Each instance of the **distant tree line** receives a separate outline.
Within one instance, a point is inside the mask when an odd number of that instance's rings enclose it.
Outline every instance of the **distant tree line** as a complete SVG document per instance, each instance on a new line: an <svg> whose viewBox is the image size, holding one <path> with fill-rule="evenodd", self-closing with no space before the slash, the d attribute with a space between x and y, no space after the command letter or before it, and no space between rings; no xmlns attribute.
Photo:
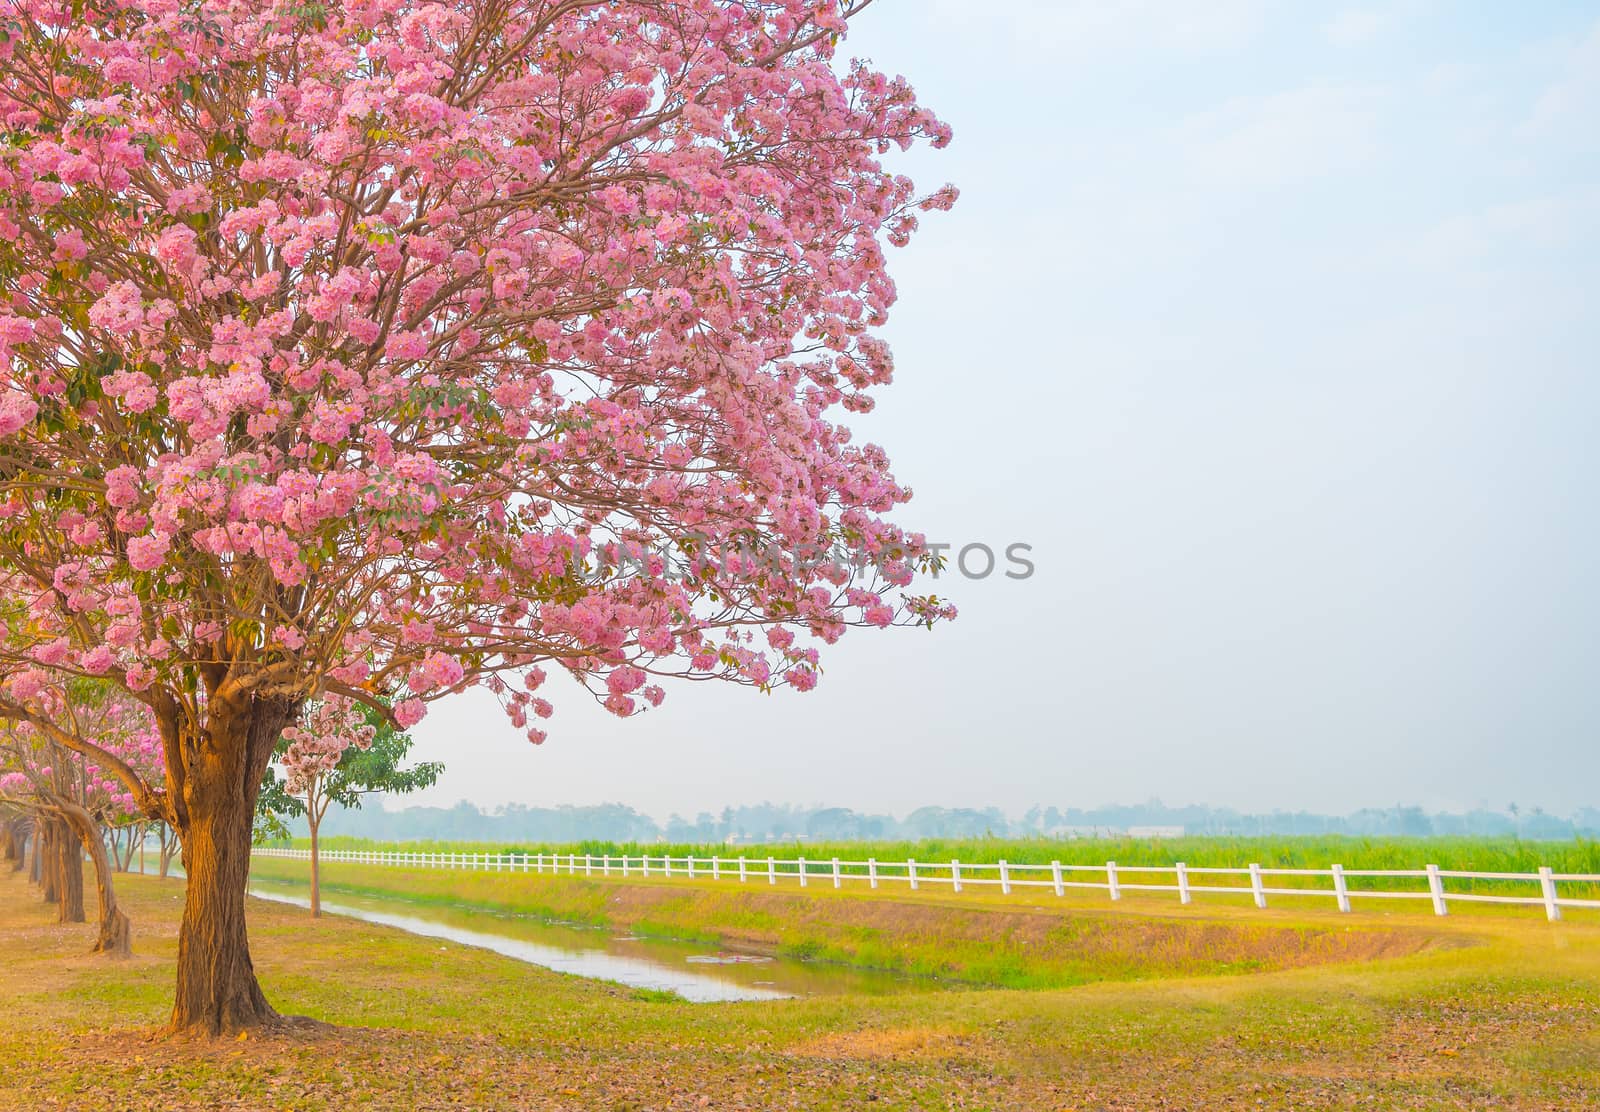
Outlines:
<svg viewBox="0 0 1600 1112"><path fill-rule="evenodd" d="M1188 835L1247 836L1251 835L1474 836L1556 839L1600 836L1600 809L1589 807L1565 818L1511 802L1503 809L1481 808L1463 812L1428 812L1414 805L1364 809L1345 815L1281 811L1254 813L1202 806L1170 806L1155 799L1142 804L1082 808L1034 807L1014 819L998 808L921 807L902 817L847 808L765 803L724 808L718 815L703 811L691 819L674 813L662 822L620 803L542 808L516 804L487 811L464 800L452 807L419 807L331 812L323 833L391 841L426 840L569 843L583 840L770 843L774 842L997 837L1091 837L1180 827ZM302 823L291 825L295 834L305 835Z"/></svg>

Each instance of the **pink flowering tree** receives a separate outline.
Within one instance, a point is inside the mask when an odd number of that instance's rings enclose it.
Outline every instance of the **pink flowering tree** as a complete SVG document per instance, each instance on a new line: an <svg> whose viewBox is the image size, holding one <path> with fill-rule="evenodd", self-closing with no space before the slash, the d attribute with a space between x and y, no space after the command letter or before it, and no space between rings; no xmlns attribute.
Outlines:
<svg viewBox="0 0 1600 1112"><path fill-rule="evenodd" d="M310 910L313 917L320 916L320 894L318 850L319 827L332 797L327 788L347 749L352 746L361 751L370 749L376 732L357 702L334 697L322 700L306 709L303 724L285 729L284 738L288 743L280 758L285 777L284 788L286 794L304 800L311 843L310 880Z"/></svg>
<svg viewBox="0 0 1600 1112"><path fill-rule="evenodd" d="M131 953L131 926L118 904L106 842L107 830L136 813L136 801L126 785L94 760L57 742L53 731L41 731L28 722L13 720L0 729L0 798L35 813L50 836L53 858L49 866L62 921L84 921L82 890L82 856L86 851L95 870L99 907L98 932L94 950L121 958ZM149 709L110 684L78 680L67 686L71 701L50 700L48 709L61 728L148 778L160 776L161 744Z"/></svg>
<svg viewBox="0 0 1600 1112"><path fill-rule="evenodd" d="M433 785L443 768L435 762L405 765L412 740L395 726L387 711L337 696L327 696L306 706L300 723L285 730L276 750L276 763L283 774L281 781L270 768L258 800L258 820L267 820L281 829L284 816L305 816L310 840L310 909L312 917L320 917L320 827L331 804L358 809L364 796L376 793L405 793Z"/></svg>
<svg viewBox="0 0 1600 1112"><path fill-rule="evenodd" d="M893 364L877 331L895 298L884 255L955 191L923 195L881 160L896 149L949 136L903 82L835 55L860 0L513 0L501 4L376 0L305 4L274 0L0 0L0 595L0 712L95 760L181 837L188 876L172 1029L215 1034L278 1022L252 972L244 894L255 797L277 740L310 700L332 694L384 707L402 729L451 692L487 685L533 742L544 738L547 669L562 668L622 717L659 704L671 676L807 690L818 681L819 651L852 626L931 625L952 611L912 582L933 556L889 516L908 496L880 447L854 439L839 414L870 409ZM163 775L151 778L50 717L50 692L84 674L122 685L153 711L163 746Z"/></svg>

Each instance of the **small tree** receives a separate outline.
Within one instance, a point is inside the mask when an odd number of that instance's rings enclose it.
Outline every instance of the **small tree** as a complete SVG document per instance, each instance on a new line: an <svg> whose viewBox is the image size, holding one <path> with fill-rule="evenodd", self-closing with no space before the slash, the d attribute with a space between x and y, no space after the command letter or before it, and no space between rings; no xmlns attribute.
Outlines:
<svg viewBox="0 0 1600 1112"><path fill-rule="evenodd" d="M406 793L433 785L444 768L442 764L429 761L407 769L401 767L413 742L377 709L332 696L309 706L301 724L285 730L276 751L276 760L285 773L281 782L269 768L258 804L258 812L268 816L305 816L310 836L310 915L320 917L319 830L330 804L359 809L363 796L375 793Z"/></svg>

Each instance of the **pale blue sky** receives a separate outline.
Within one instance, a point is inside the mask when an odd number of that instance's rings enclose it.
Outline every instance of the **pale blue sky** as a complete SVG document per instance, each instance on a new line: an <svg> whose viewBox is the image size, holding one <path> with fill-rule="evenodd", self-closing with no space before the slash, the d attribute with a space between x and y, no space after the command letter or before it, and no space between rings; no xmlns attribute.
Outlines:
<svg viewBox="0 0 1600 1112"><path fill-rule="evenodd" d="M547 745L531 749L484 696L437 708L417 732L423 753L449 769L425 802L629 803L658 816L765 799L904 811L919 805L1082 805L1143 799L1337 811L1404 801L1445 808L1516 801L1562 811L1600 801L1600 529L1595 517L1600 409L1600 7L1551 4L1060 3L879 0L848 45L908 78L956 130L953 147L904 161L929 188L953 179L964 197L892 260L903 298L890 327L900 373L860 433L885 445L917 496L903 517L940 541L1033 544L1034 578L948 583L963 617L941 632L854 633L832 652L822 686L806 696L680 686L658 712L623 723L573 697L561 701Z"/></svg>

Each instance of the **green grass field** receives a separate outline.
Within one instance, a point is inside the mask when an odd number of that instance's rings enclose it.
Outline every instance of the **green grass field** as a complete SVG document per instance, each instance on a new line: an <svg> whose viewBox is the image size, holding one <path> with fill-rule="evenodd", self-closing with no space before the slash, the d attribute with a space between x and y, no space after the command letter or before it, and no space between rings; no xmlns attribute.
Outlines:
<svg viewBox="0 0 1600 1112"><path fill-rule="evenodd" d="M873 996L843 995L767 1003L704 1005L565 976L494 955L333 916L314 922L296 908L251 902L255 967L276 1007L339 1025L313 1034L198 1045L153 1039L168 1010L182 881L121 877L137 957L119 965L88 956L91 927L62 927L19 876L0 873L1 1107L766 1109L771 1108L1215 1109L1222 1108L1600 1108L1600 925L1577 920L1553 925L1523 913L1437 917L1417 912L1339 916L1293 908L1187 907L1132 894L1118 906L968 893L916 899L829 889L758 894L710 884L560 879L330 866L328 891L386 889L420 900L539 911L778 947L815 940L840 961L898 952L910 966L937 960L964 988ZM985 989L992 981L1041 987Z"/></svg>
<svg viewBox="0 0 1600 1112"><path fill-rule="evenodd" d="M1129 871L1140 865L1241 868L1253 862L1268 868L1327 868L1336 862L1351 870L1419 869L1430 863L1448 871L1535 873L1544 865L1558 874L1600 875L1600 843L1584 840L1548 842L1481 838L1357 838L1332 836L1244 838L1190 837L1160 840L1108 839L967 839L896 842L799 843L738 846L714 844L623 844L599 841L565 844L445 842L382 842L341 836L323 839L324 849L424 853L507 854L609 855L694 857L704 862L717 855L727 862L744 855L755 867L770 855L782 860L805 856L810 873L825 875L831 858L860 861L872 856L885 864L915 859L925 867L925 875L947 876L950 860L976 866L1005 860L1013 864L1104 865L1108 860ZM1539 890L1533 883L1452 879L1450 890L1469 893L1532 896ZM1352 886L1366 889L1426 891L1426 882L1416 878L1363 878ZM1329 878L1273 877L1269 887L1330 889ZM1600 899L1600 884L1567 883L1560 887L1563 897ZM1204 883L1245 888L1249 881L1240 877L1210 877ZM1130 872L1124 879L1136 883L1145 879L1172 885L1172 876L1142 878ZM305 850L309 841L298 838L292 846Z"/></svg>
<svg viewBox="0 0 1600 1112"><path fill-rule="evenodd" d="M1046 863L1099 864L1111 859L1127 865L1168 865L1181 860L1193 866L1231 866L1252 863L1285 867L1325 867L1337 861L1348 868L1415 868L1431 862L1444 868L1483 871L1531 871L1544 864L1559 872L1600 874L1600 842L1586 840L1536 841L1507 838L1373 838L1338 836L1314 837L1226 837L1194 836L1164 839L1107 839L995 838L876 842L799 842L729 846L718 843L622 843L594 840L575 843L432 841L385 842L344 836L323 837L325 849L431 852L526 852L659 854L764 858L769 854L792 858L797 852L819 861L832 857L935 861ZM308 839L294 839L295 848L307 848Z"/></svg>

